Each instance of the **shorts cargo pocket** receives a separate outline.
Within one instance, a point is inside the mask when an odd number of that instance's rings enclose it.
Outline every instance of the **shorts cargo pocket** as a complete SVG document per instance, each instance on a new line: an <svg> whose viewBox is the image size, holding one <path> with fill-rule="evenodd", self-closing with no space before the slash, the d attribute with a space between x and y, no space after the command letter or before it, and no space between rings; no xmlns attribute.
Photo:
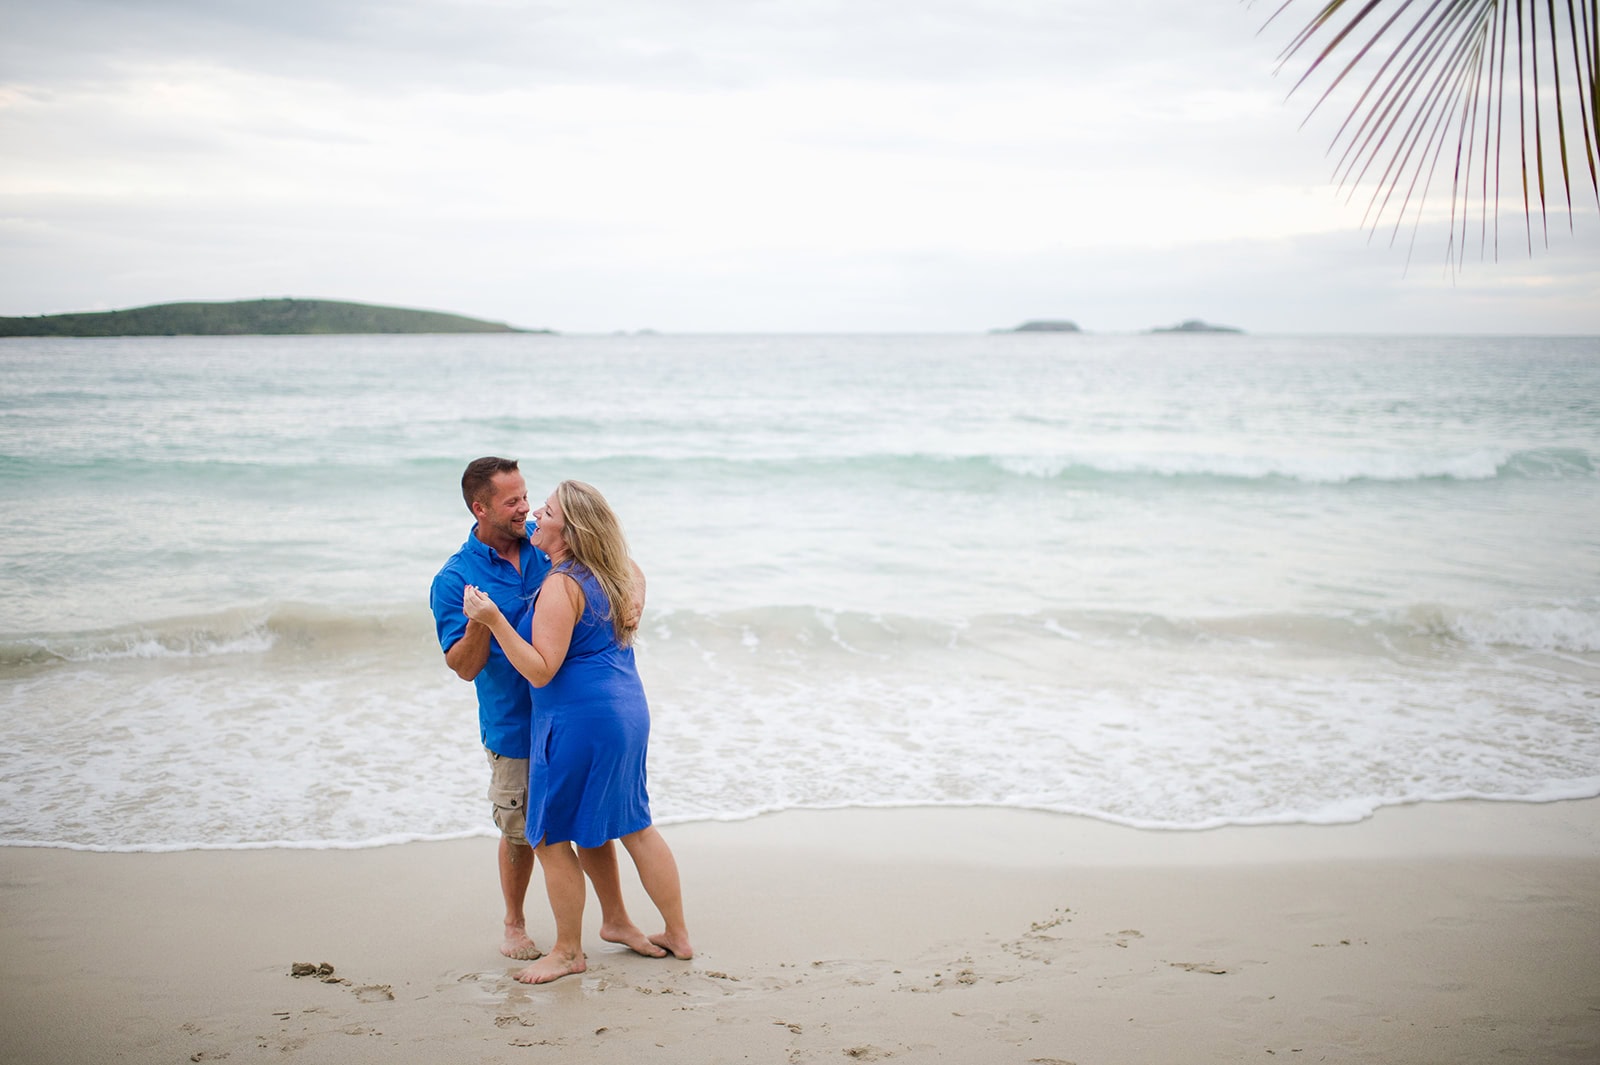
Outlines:
<svg viewBox="0 0 1600 1065"><path fill-rule="evenodd" d="M490 801L498 811L503 810L521 812L525 799L524 789L491 785L488 796Z"/></svg>
<svg viewBox="0 0 1600 1065"><path fill-rule="evenodd" d="M491 775L487 796L493 807L493 819L505 837L522 842L525 834L525 813L528 766L527 759L509 758L486 749Z"/></svg>
<svg viewBox="0 0 1600 1065"><path fill-rule="evenodd" d="M488 796L493 806L493 819L503 836L520 843L524 840L526 828L525 813L525 792L524 788L491 785Z"/></svg>

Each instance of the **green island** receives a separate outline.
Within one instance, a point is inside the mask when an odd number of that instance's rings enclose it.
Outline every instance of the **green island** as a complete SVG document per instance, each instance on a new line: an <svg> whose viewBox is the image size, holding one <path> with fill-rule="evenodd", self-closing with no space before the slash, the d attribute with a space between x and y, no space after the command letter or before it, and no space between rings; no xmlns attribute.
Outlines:
<svg viewBox="0 0 1600 1065"><path fill-rule="evenodd" d="M329 300L282 298L228 302L190 302L163 304L118 311L75 313L26 317L0 317L0 337L74 337L215 335L530 333L549 333L549 330L523 330L505 324L445 313Z"/></svg>
<svg viewBox="0 0 1600 1065"><path fill-rule="evenodd" d="M1220 333L1233 334L1244 333L1242 329L1229 326L1214 325L1198 319L1189 319L1176 326L1168 327L1158 327L1148 331L1154 334L1187 333Z"/></svg>

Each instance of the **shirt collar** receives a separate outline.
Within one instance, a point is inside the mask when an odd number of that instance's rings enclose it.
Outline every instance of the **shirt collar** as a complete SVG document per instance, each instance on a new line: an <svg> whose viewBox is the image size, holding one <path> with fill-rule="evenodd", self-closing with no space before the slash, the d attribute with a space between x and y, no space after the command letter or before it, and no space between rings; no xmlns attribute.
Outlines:
<svg viewBox="0 0 1600 1065"><path fill-rule="evenodd" d="M469 531L466 543L466 547L485 557L500 560L499 554L491 547L479 539L476 534L479 525L476 521ZM545 553L531 545L531 530L536 528L536 524L531 520L526 523L525 535L520 545L525 549L532 549L542 561L548 563L549 559Z"/></svg>

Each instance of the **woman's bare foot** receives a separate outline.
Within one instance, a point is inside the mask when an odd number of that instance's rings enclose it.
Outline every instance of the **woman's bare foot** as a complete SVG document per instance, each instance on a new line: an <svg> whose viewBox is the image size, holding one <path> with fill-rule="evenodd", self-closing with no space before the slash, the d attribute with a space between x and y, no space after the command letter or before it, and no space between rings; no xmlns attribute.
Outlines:
<svg viewBox="0 0 1600 1065"><path fill-rule="evenodd" d="M681 960L692 959L694 952L687 934L674 935L664 932L648 937L649 941Z"/></svg>
<svg viewBox="0 0 1600 1065"><path fill-rule="evenodd" d="M582 952L574 955L551 953L515 974L515 978L523 983L540 984L551 982L565 976L586 972L586 961Z"/></svg>
<svg viewBox="0 0 1600 1065"><path fill-rule="evenodd" d="M626 946L635 953L649 957L664 957L668 953L666 949L655 944L651 940L641 929L631 922L612 924L603 924L600 930L601 940Z"/></svg>
<svg viewBox="0 0 1600 1065"><path fill-rule="evenodd" d="M503 955L514 960L532 961L541 957L542 952L527 934L524 927L507 924L505 928L505 934L500 950Z"/></svg>

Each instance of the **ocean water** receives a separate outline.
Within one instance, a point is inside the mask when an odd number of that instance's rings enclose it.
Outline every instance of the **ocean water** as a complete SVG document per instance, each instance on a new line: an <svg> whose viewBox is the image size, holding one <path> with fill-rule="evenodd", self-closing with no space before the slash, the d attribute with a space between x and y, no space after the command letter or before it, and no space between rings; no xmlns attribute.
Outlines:
<svg viewBox="0 0 1600 1065"><path fill-rule="evenodd" d="M1383 805L1464 797L1531 802L1600 795L1600 339L1190 336L617 336L63 338L0 341L0 843L136 850L262 846L351 846L490 833L472 689L445 670L426 603L430 577L469 532L458 476L472 456L516 456L537 499L564 476L595 482L617 507L650 587L638 655L653 708L650 791L661 824L803 807L987 804L1068 812L1151 829L1359 820Z"/></svg>

